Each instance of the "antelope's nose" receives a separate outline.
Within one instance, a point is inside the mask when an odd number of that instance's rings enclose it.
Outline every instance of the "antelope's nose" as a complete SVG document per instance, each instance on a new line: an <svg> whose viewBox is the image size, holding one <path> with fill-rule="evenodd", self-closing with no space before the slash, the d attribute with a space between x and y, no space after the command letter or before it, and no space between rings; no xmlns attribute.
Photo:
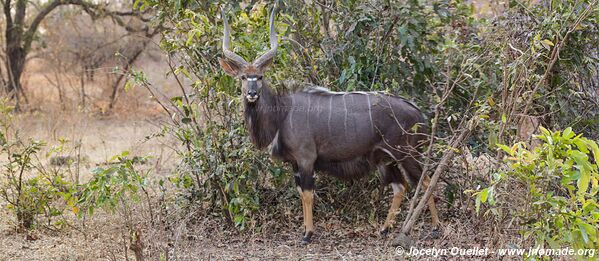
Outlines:
<svg viewBox="0 0 599 261"><path fill-rule="evenodd" d="M249 90L246 97L249 102L251 103L255 102L258 98L258 95L256 90Z"/></svg>

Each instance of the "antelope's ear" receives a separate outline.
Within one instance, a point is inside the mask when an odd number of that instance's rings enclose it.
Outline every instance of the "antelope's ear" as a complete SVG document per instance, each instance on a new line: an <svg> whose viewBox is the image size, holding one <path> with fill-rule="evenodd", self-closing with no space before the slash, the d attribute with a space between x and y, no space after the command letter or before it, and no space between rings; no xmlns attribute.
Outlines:
<svg viewBox="0 0 599 261"><path fill-rule="evenodd" d="M226 59L218 58L219 63L226 74L227 74L234 77L238 76L241 71L241 66L234 62Z"/></svg>

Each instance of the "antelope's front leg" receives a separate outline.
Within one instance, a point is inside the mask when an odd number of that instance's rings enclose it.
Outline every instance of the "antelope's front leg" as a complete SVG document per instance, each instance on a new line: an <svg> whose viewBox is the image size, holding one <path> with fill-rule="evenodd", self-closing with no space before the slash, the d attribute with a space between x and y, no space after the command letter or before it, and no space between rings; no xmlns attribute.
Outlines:
<svg viewBox="0 0 599 261"><path fill-rule="evenodd" d="M314 232L313 217L314 191L314 178L312 172L303 172L301 171L295 175L295 182L302 201L304 220L304 226L305 232L301 242L302 244L306 244L310 243Z"/></svg>
<svg viewBox="0 0 599 261"><path fill-rule="evenodd" d="M391 205L385 222L381 231L381 235L386 235L389 231L390 227L394 224L396 215L398 211L404 196L405 191L405 187L401 184L395 183L391 183L391 184L393 191L393 196Z"/></svg>

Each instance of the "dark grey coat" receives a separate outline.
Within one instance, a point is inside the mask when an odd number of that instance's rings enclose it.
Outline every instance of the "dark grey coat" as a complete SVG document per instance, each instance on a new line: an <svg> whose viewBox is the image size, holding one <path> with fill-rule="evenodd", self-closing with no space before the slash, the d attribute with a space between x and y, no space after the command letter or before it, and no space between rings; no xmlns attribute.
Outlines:
<svg viewBox="0 0 599 261"><path fill-rule="evenodd" d="M368 174L375 166L408 160L409 166L404 165L408 173L402 177L383 177L383 184L392 182L413 183L420 178L420 165L414 162L418 156L417 148L425 136L414 131L425 122L423 115L415 105L400 97L379 92L333 92L321 87L310 87L295 93L284 95L276 95L265 85L259 100L254 103L245 102L245 120L253 143L262 149L269 145L273 156L286 162L290 162L294 167L309 168L345 179L359 178Z"/></svg>

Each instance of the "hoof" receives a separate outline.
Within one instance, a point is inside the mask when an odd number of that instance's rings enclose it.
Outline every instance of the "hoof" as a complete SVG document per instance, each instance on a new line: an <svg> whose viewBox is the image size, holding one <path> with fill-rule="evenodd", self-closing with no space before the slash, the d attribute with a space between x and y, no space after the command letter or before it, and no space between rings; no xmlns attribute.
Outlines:
<svg viewBox="0 0 599 261"><path fill-rule="evenodd" d="M307 232L303 238L302 237L301 243L302 245L306 245L310 243L311 243L311 239L313 234L313 232Z"/></svg>
<svg viewBox="0 0 599 261"><path fill-rule="evenodd" d="M441 237L443 233L442 233L441 229L437 228L435 228L431 231L430 236L433 239L437 239Z"/></svg>
<svg viewBox="0 0 599 261"><path fill-rule="evenodd" d="M387 228L385 228L380 231L380 235L383 237L386 237L389 233L389 229Z"/></svg>

